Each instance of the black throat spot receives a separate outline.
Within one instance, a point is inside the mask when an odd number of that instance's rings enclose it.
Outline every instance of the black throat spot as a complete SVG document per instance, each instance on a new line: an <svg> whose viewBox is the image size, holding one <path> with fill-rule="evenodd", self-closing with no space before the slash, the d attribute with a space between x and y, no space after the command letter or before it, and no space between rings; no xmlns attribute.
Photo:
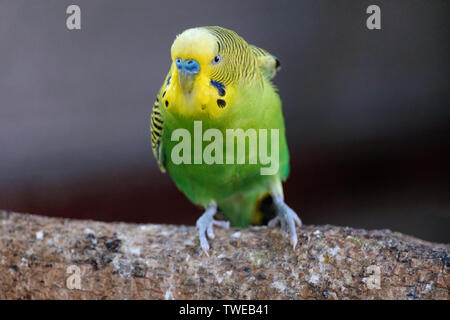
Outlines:
<svg viewBox="0 0 450 320"><path fill-rule="evenodd" d="M226 101L222 99L218 99L217 102L217 103L220 108L224 108L226 105Z"/></svg>

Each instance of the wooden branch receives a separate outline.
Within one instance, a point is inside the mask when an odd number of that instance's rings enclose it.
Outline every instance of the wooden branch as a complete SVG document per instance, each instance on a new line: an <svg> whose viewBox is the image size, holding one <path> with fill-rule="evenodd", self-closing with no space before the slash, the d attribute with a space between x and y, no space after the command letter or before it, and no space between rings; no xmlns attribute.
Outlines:
<svg viewBox="0 0 450 320"><path fill-rule="evenodd" d="M449 246L432 244L388 230L374 231L357 230L345 227L326 226L306 226L298 229L299 242L294 252L287 239L282 237L279 229L270 229L265 227L227 230L216 229L216 238L211 241L210 257L202 255L195 227L185 226L115 223L50 218L32 215L0 212L0 299L449 299L449 270L450 261Z"/></svg>

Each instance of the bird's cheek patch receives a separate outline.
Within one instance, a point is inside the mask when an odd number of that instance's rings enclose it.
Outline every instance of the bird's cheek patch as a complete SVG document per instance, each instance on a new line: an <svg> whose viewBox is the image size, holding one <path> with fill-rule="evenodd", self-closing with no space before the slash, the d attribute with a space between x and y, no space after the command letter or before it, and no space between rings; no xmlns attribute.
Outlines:
<svg viewBox="0 0 450 320"><path fill-rule="evenodd" d="M225 96L226 92L225 90L226 86L220 82L216 81L215 81L211 79L210 81L211 85L217 89L219 94L221 97Z"/></svg>

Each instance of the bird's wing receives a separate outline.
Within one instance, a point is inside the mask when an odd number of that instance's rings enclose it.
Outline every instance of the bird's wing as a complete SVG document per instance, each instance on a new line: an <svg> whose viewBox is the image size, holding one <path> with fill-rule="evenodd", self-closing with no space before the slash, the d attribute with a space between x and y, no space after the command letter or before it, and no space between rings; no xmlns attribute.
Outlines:
<svg viewBox="0 0 450 320"><path fill-rule="evenodd" d="M281 67L280 61L274 56L267 51L261 48L257 47L253 45L250 45L251 50L257 59L258 66L263 75L269 79L273 79L277 72Z"/></svg>
<svg viewBox="0 0 450 320"><path fill-rule="evenodd" d="M162 138L164 123L160 108L160 94L158 94L152 110L151 119L151 135L152 147L153 153L157 161L159 167L162 172L165 172L164 155L162 151Z"/></svg>

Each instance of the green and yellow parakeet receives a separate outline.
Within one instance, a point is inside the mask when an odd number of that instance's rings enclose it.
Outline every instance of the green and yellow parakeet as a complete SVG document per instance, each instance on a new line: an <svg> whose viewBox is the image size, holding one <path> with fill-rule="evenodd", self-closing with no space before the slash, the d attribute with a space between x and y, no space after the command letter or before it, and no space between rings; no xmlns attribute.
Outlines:
<svg viewBox="0 0 450 320"><path fill-rule="evenodd" d="M269 227L281 223L282 231L287 233L294 248L297 242L295 224L301 225L301 221L297 214L284 203L282 184L289 174L289 155L285 135L285 131L280 99L271 80L279 67L279 61L265 50L249 44L235 32L221 27L214 26L189 29L177 36L171 48L172 65L156 98L151 117L151 135L153 152L162 171L167 171L177 186L192 202L207 209L196 223L202 248L207 255L209 246L206 236L214 239L213 226L229 227L229 223L235 226L247 226L251 224L260 224L265 210L273 213L274 218L269 221ZM234 152L238 149L237 140L233 140L230 149L219 139L221 134L225 137L230 129L241 130L247 133L249 129L264 132L278 132L276 143L278 154L276 170L270 174L261 174L261 170L266 164L252 162L254 155L249 146L245 146L244 161L237 161L240 154L232 154L230 159L230 150ZM188 151L194 154L195 161L189 155L183 154L185 162L174 161L173 153L180 140L180 135L174 133L181 128L185 134L198 135L195 123L201 122L201 128L205 134L200 144L196 142L188 143ZM225 158L235 161L224 163L206 163L197 159L195 153L211 144L216 143L215 153L223 149L217 149L217 143L222 142ZM215 220L212 218L219 210L229 222ZM214 135L206 137L207 129L213 129ZM250 136L245 136L246 142L251 140ZM265 149L273 150L270 146Z"/></svg>

